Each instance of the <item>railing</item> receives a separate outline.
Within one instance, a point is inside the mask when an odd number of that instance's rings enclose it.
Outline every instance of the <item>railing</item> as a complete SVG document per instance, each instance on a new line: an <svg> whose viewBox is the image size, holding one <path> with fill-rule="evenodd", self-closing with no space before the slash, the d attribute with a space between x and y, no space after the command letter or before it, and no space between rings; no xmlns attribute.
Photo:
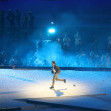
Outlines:
<svg viewBox="0 0 111 111"><path fill-rule="evenodd" d="M81 71L111 71L111 68L101 68L103 67L99 68L87 67L60 67L61 70L68 70ZM51 70L52 67L14 67L14 68L10 66L0 66L0 69L9 69L22 70Z"/></svg>

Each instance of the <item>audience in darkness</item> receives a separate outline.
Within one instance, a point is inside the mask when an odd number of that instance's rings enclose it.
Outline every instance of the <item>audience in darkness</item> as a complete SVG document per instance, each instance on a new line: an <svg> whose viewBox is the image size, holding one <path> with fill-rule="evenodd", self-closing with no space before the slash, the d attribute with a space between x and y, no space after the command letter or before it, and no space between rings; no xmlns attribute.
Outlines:
<svg viewBox="0 0 111 111"><path fill-rule="evenodd" d="M1 49L0 52L0 65L9 65L13 67L20 66L27 66L27 64L23 64L23 60L28 61L29 65L28 63L29 66L34 66L33 63L37 56L44 44L47 44L51 42L55 42L59 45L60 45L64 53L64 55L67 54L71 55L71 61L73 61L73 64L70 64L67 57L67 62L64 66L71 67L111 67L111 58L110 54L111 48L111 34L110 32L109 36L104 38L107 42L107 47L105 47L106 51L105 53L103 52L102 51L101 45L98 45L99 41L95 35L94 37L90 34L89 36L88 34L84 32L87 36L88 37L90 36L92 40L88 39L88 41L85 41L84 38L86 39L81 33L81 31L77 30L73 33L69 31L69 33L65 32L67 31L62 31L61 30L62 34L56 35L58 37L56 38L51 39L51 36L47 33L45 33L41 31L39 33L39 30L35 36L32 36L34 33L34 26L35 18L32 12L30 10L27 14L25 11L22 15L20 11L21 10L16 9L15 14L10 8L8 14L6 14L4 10L1 10L0 13L0 35L1 39L0 44ZM44 56L41 60L41 57L38 57L36 61L37 62L41 63L41 66L45 66L49 65L49 62ZM29 62L26 58L27 55L30 55L30 60ZM33 37L33 41L30 41L30 38ZM98 50L101 49L100 53L99 54ZM35 44L34 41L35 40L36 42L38 44ZM55 20L55 17L53 17L53 20ZM8 24L10 25L6 25L6 21ZM47 38L48 40L45 39ZM32 53L32 57L31 55Z"/></svg>

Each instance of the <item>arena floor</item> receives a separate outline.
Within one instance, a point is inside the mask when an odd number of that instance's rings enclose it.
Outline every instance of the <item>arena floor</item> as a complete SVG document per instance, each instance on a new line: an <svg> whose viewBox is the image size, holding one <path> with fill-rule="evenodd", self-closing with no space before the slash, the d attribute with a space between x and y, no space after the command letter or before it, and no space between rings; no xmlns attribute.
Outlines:
<svg viewBox="0 0 111 111"><path fill-rule="evenodd" d="M82 71L62 70L60 75L59 73L59 78L64 78L68 81L67 82L66 84L62 82L56 81L54 90L49 89L52 83L53 74L51 74L51 72L47 70L40 70L12 69L0 69L0 106L1 110L15 108L20 108L20 110L41 111L49 111L53 109L53 111L62 111L60 110L67 111L93 111L98 110L96 111L103 110L107 110L111 111L111 72L104 71Z"/></svg>

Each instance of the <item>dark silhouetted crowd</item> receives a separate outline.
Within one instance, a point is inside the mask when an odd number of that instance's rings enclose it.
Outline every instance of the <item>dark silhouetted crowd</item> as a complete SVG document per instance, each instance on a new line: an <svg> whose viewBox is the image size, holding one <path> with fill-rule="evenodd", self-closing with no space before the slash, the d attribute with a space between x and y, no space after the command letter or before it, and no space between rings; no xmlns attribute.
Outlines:
<svg viewBox="0 0 111 111"><path fill-rule="evenodd" d="M26 29L28 28L29 29L32 31L33 31L34 25L34 17L31 11L28 12L28 14L24 12L22 15L18 9L15 11L15 14L10 8L8 12L9 13L5 13L5 11L3 10L0 11L0 28L6 28L7 27L11 29L17 28Z"/></svg>

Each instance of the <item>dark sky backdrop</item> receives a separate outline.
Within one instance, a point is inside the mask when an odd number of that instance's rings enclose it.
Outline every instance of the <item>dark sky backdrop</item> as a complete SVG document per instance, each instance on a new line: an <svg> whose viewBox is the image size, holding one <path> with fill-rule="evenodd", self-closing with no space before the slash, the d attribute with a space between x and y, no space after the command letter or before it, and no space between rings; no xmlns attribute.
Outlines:
<svg viewBox="0 0 111 111"><path fill-rule="evenodd" d="M69 14L68 13L75 15L76 19L83 22L81 23L93 25L95 24L104 25L109 25L111 22L111 0L8 0L8 2L1 2L0 0L0 9L2 9L6 10L7 13L8 9L12 9L14 12L17 8L18 9L22 12L20 13L31 11L34 13L35 17L37 17L38 20L43 19L42 23L45 20L49 20L51 18L51 14L54 13L56 17L56 19L61 19L59 18L61 14L65 13Z"/></svg>
<svg viewBox="0 0 111 111"><path fill-rule="evenodd" d="M8 8L14 9L19 8L17 9L26 10L31 10L37 13L45 13L49 12L50 13L52 11L57 12L55 11L60 12L66 12L66 11L78 13L101 13L110 14L111 10L111 0L8 0L8 2L0 2L0 8L3 9L10 9Z"/></svg>

